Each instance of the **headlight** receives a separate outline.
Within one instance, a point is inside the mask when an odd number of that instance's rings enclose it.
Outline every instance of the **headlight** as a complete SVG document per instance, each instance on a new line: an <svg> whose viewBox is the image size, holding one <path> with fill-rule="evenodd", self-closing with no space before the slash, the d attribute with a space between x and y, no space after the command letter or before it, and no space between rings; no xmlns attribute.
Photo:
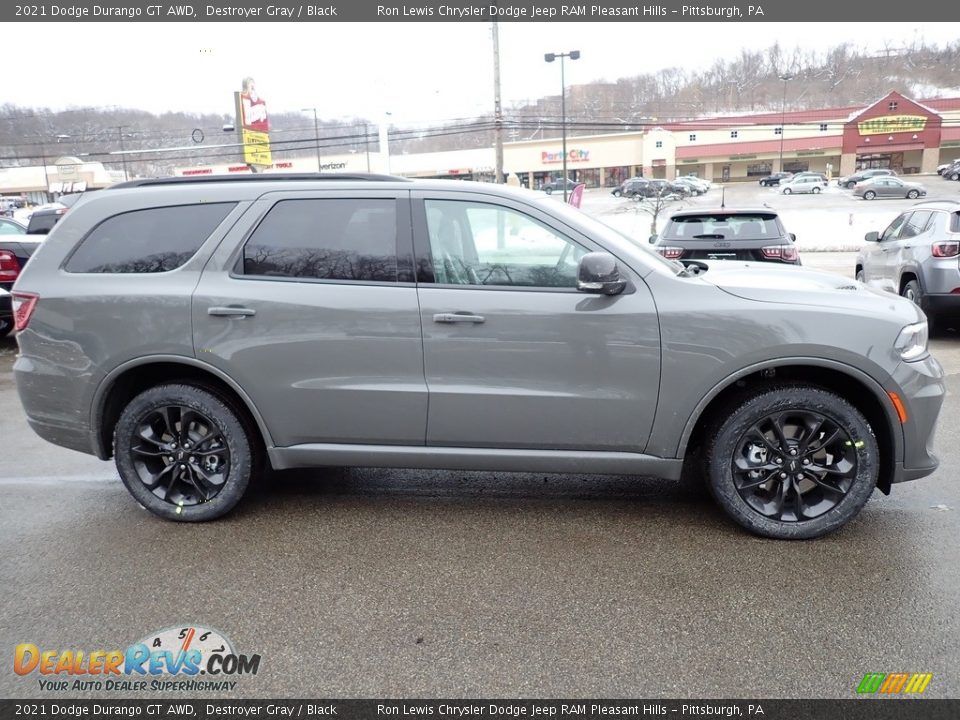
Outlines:
<svg viewBox="0 0 960 720"><path fill-rule="evenodd" d="M905 326L899 334L895 343L895 348L899 353L902 359L907 362L918 360L927 354L928 332L928 323L925 321Z"/></svg>

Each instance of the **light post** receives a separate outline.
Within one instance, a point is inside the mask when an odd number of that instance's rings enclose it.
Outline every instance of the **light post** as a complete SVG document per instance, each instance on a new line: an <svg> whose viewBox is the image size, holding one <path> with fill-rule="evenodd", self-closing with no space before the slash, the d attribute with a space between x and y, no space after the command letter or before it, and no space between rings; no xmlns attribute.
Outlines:
<svg viewBox="0 0 960 720"><path fill-rule="evenodd" d="M785 106L787 86L787 82L793 78L793 75L789 74L783 74L778 76L783 83L782 111L781 114L780 139L779 160L779 172L784 172L783 163L784 137L785 135Z"/></svg>
<svg viewBox="0 0 960 720"><path fill-rule="evenodd" d="M129 180L129 174L126 154L123 141L124 136L123 133L123 126L117 126L120 150L123 167L124 177L125 181Z"/></svg>
<svg viewBox="0 0 960 720"><path fill-rule="evenodd" d="M304 108L300 111L304 112L313 111L315 134L315 141L316 155L318 166L318 173L322 173L321 156L319 138L319 132L317 108L314 107L310 108Z"/></svg>
<svg viewBox="0 0 960 720"><path fill-rule="evenodd" d="M561 103L562 125L562 162L563 184L563 192L564 202L568 200L567 181L567 149L565 101L565 70L564 59L569 57L572 61L580 58L580 51L574 50L566 53L545 53L544 58L547 63L553 63L559 56L561 64Z"/></svg>

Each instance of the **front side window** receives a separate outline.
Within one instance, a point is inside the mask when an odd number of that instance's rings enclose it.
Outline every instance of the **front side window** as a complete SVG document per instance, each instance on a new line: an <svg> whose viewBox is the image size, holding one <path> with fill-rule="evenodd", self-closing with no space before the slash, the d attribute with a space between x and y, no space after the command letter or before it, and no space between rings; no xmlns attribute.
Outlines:
<svg viewBox="0 0 960 720"><path fill-rule="evenodd" d="M434 278L440 284L479 286L504 286L558 288L575 288L578 261L588 250L526 214L498 205L460 201L427 200L425 204Z"/></svg>
<svg viewBox="0 0 960 720"><path fill-rule="evenodd" d="M899 237L901 230L912 213L905 213L896 218L883 232L880 238L881 243L893 240Z"/></svg>
<svg viewBox="0 0 960 720"><path fill-rule="evenodd" d="M77 273L154 273L174 270L187 262L234 207L236 203L210 203L204 204L143 209L123 213L109 218L97 226L81 243L66 263L65 271Z"/></svg>
<svg viewBox="0 0 960 720"><path fill-rule="evenodd" d="M922 233L932 213L931 211L914 211L903 227L900 238L902 239L914 237Z"/></svg>
<svg viewBox="0 0 960 720"><path fill-rule="evenodd" d="M323 280L341 280L396 283L398 279L396 200L391 199L337 199L284 200L276 203L256 229L244 247L242 262L244 275Z"/></svg>

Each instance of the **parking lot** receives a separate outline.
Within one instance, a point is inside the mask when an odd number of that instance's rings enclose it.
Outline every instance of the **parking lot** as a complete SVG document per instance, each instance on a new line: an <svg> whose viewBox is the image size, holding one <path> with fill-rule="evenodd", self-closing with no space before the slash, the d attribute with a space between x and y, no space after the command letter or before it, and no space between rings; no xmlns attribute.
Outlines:
<svg viewBox="0 0 960 720"><path fill-rule="evenodd" d="M821 540L789 544L747 535L700 495L667 482L629 477L355 469L275 473L224 520L198 526L163 522L137 507L108 463L44 443L26 426L10 373L17 347L11 337L0 341L0 539L3 543L0 648L28 642L53 650L122 648L156 630L193 622L224 631L239 651L263 656L258 675L241 679L231 697L303 696L305 687L316 697L577 697L851 697L865 672L933 672L926 696L955 698L960 692L960 572L955 557L960 528L960 450L951 440L960 421L960 334L950 328L933 337L930 349L946 368L947 395L938 431L941 468L932 476L876 495L849 526ZM788 197L750 185L727 191L727 205L768 204L780 212L801 246L804 264L852 276L857 233L881 227L912 201L854 201L844 192ZM587 193L583 208L642 238L651 219L600 189ZM0 693L7 697L52 697L30 678L0 672ZM956 197L959 185L929 178L930 197ZM692 203L719 205L717 191Z"/></svg>

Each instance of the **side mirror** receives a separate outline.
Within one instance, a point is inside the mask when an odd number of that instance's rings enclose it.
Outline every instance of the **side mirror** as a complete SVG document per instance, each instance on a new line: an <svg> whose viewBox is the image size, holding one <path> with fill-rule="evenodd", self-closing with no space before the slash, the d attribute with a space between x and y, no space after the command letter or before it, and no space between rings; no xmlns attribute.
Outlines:
<svg viewBox="0 0 960 720"><path fill-rule="evenodd" d="M616 295L622 292L626 286L626 280L622 279L616 259L608 253L594 252L585 255L579 260L577 289L581 292L610 295Z"/></svg>
<svg viewBox="0 0 960 720"><path fill-rule="evenodd" d="M788 235L793 242L796 242L796 235L793 233L788 233Z"/></svg>
<svg viewBox="0 0 960 720"><path fill-rule="evenodd" d="M651 234L648 239L649 244L655 244L657 240L658 236L655 234Z"/></svg>
<svg viewBox="0 0 960 720"><path fill-rule="evenodd" d="M872 231L865 234L864 238L866 242L879 242L879 233L876 231Z"/></svg>

